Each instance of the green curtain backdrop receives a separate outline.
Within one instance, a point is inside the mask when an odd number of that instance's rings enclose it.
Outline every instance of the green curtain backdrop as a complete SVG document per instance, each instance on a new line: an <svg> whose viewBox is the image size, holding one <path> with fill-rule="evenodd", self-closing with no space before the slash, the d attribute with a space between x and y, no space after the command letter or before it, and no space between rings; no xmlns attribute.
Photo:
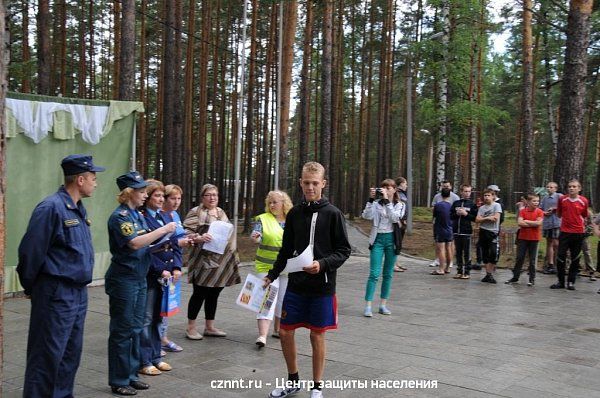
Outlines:
<svg viewBox="0 0 600 398"><path fill-rule="evenodd" d="M106 167L106 171L98 174L98 186L92 197L83 200L91 223L95 256L94 280L102 278L110 262L110 257L106 224L110 214L117 205L116 197L118 190L115 181L116 177L130 170L132 162L133 138L136 112L143 112L143 104L139 102L103 101L80 100L9 93L8 98L44 102L55 102L99 106L110 106L108 126L110 127L97 145L91 145L83 141L76 130L71 134L72 127L69 114L61 111L55 114L53 127L57 132L61 139L57 139L53 131L37 145L22 133L7 108L8 125L9 129L8 133L6 158L7 162L6 225L5 291L8 293L22 290L16 272L18 246L28 224L32 210L43 198L55 192L63 182L62 170L60 166L61 159L70 154L81 153L93 155L94 163Z"/></svg>

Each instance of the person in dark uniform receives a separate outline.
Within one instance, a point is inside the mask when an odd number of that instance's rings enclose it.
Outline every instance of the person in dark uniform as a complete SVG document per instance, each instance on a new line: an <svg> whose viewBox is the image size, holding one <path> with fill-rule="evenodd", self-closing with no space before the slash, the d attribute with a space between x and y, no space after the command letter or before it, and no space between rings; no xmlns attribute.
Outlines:
<svg viewBox="0 0 600 398"><path fill-rule="evenodd" d="M176 225L174 221L149 232L144 216L136 209L142 206L147 197L146 188L147 184L138 172L132 171L117 178L117 185L121 191L117 198L120 204L111 215L108 221L109 244L112 257L110 266L105 276L105 290L109 297L110 331L108 342L109 381L113 393L120 395L136 395L138 390L148 389L149 385L139 380L137 373L140 366L140 335L142 331L146 304L147 285L146 278L151 260L148 245L167 234L175 231Z"/></svg>
<svg viewBox="0 0 600 398"><path fill-rule="evenodd" d="M151 376L158 375L165 371L169 371L173 368L166 362L161 359L161 343L160 326L163 319L160 315L162 302L164 281L168 281L172 277L175 282L181 278L182 252L179 242L188 244L189 240L174 233L169 239L164 242L157 241L151 250L152 254L151 261L147 276L147 296L144 323L140 341L141 353L141 366L139 373ZM145 202L142 211L150 232L155 230L174 220L169 214L161 212L164 202L165 186L159 181L151 179L146 181L148 198Z"/></svg>
<svg viewBox="0 0 600 398"><path fill-rule="evenodd" d="M80 362L83 342L83 334L88 298L86 285L91 282L94 262L94 253L87 212L80 199L90 197L97 186L96 173L106 169L94 165L90 155L69 155L62 160L61 165L64 175L64 185L54 194L46 198L34 209L26 232L19 246L17 272L26 295L31 298L31 309L23 397L72 397L75 376Z"/></svg>

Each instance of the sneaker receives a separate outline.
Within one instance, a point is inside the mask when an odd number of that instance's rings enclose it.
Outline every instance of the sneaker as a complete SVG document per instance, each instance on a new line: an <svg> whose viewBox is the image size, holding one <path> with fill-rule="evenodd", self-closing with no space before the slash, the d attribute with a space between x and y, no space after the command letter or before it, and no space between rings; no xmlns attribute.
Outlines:
<svg viewBox="0 0 600 398"><path fill-rule="evenodd" d="M458 273L452 278L455 279L463 279L463 275L462 273Z"/></svg>
<svg viewBox="0 0 600 398"><path fill-rule="evenodd" d="M597 280L596 276L595 278L593 274L591 274L589 278L590 282L593 282Z"/></svg>
<svg viewBox="0 0 600 398"><path fill-rule="evenodd" d="M558 282L550 286L550 289L564 289L565 287L566 286L562 283Z"/></svg>
<svg viewBox="0 0 600 398"><path fill-rule="evenodd" d="M266 337L262 336L258 336L255 343L257 345L259 349L265 346L266 344Z"/></svg>
<svg viewBox="0 0 600 398"><path fill-rule="evenodd" d="M301 389L298 387L292 387L288 388L277 388L272 391L271 392L268 397L271 398L277 398L286 397L294 395L300 391Z"/></svg>
<svg viewBox="0 0 600 398"><path fill-rule="evenodd" d="M449 266L449 268L453 268L453 263L451 262Z"/></svg>
<svg viewBox="0 0 600 398"><path fill-rule="evenodd" d="M597 293L600 294L600 288Z"/></svg>
<svg viewBox="0 0 600 398"><path fill-rule="evenodd" d="M571 290L572 291L576 290L573 282L568 282L567 285L567 290Z"/></svg>
<svg viewBox="0 0 600 398"><path fill-rule="evenodd" d="M461 279L466 280L466 279L470 279L470 275L468 274L463 274L461 278Z"/></svg>
<svg viewBox="0 0 600 398"><path fill-rule="evenodd" d="M528 283L527 282L527 286L534 286L535 283L534 280L530 279Z"/></svg>
<svg viewBox="0 0 600 398"><path fill-rule="evenodd" d="M313 389L312 391L311 389L311 398L323 398L324 396L322 392L322 390Z"/></svg>
<svg viewBox="0 0 600 398"><path fill-rule="evenodd" d="M391 315L391 312L385 305L381 305L379 308L379 313L385 315Z"/></svg>
<svg viewBox="0 0 600 398"><path fill-rule="evenodd" d="M497 282L491 274L490 277L488 281L487 282L492 284L496 284Z"/></svg>
<svg viewBox="0 0 600 398"><path fill-rule="evenodd" d="M514 284L518 283L518 279L512 278L508 280L504 283L507 284Z"/></svg>
<svg viewBox="0 0 600 398"><path fill-rule="evenodd" d="M373 316L372 311L372 307L370 306L366 306L363 315L366 317L371 317Z"/></svg>
<svg viewBox="0 0 600 398"><path fill-rule="evenodd" d="M486 274L486 276L480 281L486 283L490 281L491 275L492 274Z"/></svg>
<svg viewBox="0 0 600 398"><path fill-rule="evenodd" d="M553 265L549 265L543 269L542 273L545 274L556 274L556 270Z"/></svg>

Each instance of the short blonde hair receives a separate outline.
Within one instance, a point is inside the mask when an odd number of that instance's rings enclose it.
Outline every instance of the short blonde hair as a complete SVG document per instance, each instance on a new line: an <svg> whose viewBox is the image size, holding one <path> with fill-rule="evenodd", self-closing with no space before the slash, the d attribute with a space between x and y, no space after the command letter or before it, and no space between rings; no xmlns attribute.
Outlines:
<svg viewBox="0 0 600 398"><path fill-rule="evenodd" d="M319 163L314 161L310 161L310 162L305 163L302 169L302 173L308 173L312 174L317 173L321 174L322 178L325 179L325 168Z"/></svg>
<svg viewBox="0 0 600 398"><path fill-rule="evenodd" d="M171 195L175 193L179 193L179 195L183 195L183 193L182 188L177 185L173 184L169 184L164 187L165 197L169 197Z"/></svg>
<svg viewBox="0 0 600 398"><path fill-rule="evenodd" d="M125 187L117 196L117 200L120 204L124 204L128 202L131 196L134 191L134 189L130 187Z"/></svg>
<svg viewBox="0 0 600 398"><path fill-rule="evenodd" d="M272 199L276 196L280 196L282 200L283 204L283 212L286 216L293 206L293 204L289 196L286 192L278 190L273 190L268 193L265 199L265 212L270 213L270 209L269 202Z"/></svg>

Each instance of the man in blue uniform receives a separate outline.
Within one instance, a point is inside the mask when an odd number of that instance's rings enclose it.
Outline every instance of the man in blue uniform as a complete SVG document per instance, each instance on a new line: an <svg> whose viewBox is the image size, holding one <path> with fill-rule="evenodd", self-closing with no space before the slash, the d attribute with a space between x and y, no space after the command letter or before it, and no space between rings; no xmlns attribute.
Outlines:
<svg viewBox="0 0 600 398"><path fill-rule="evenodd" d="M91 196L97 186L96 173L106 169L94 165L90 155L68 155L61 163L65 178L65 182L56 193L46 198L34 209L26 232L19 246L17 271L26 295L32 300L23 395L27 397L72 397L75 375L81 358L84 324L87 308L87 284L91 282L94 260L90 223L81 199Z"/></svg>

